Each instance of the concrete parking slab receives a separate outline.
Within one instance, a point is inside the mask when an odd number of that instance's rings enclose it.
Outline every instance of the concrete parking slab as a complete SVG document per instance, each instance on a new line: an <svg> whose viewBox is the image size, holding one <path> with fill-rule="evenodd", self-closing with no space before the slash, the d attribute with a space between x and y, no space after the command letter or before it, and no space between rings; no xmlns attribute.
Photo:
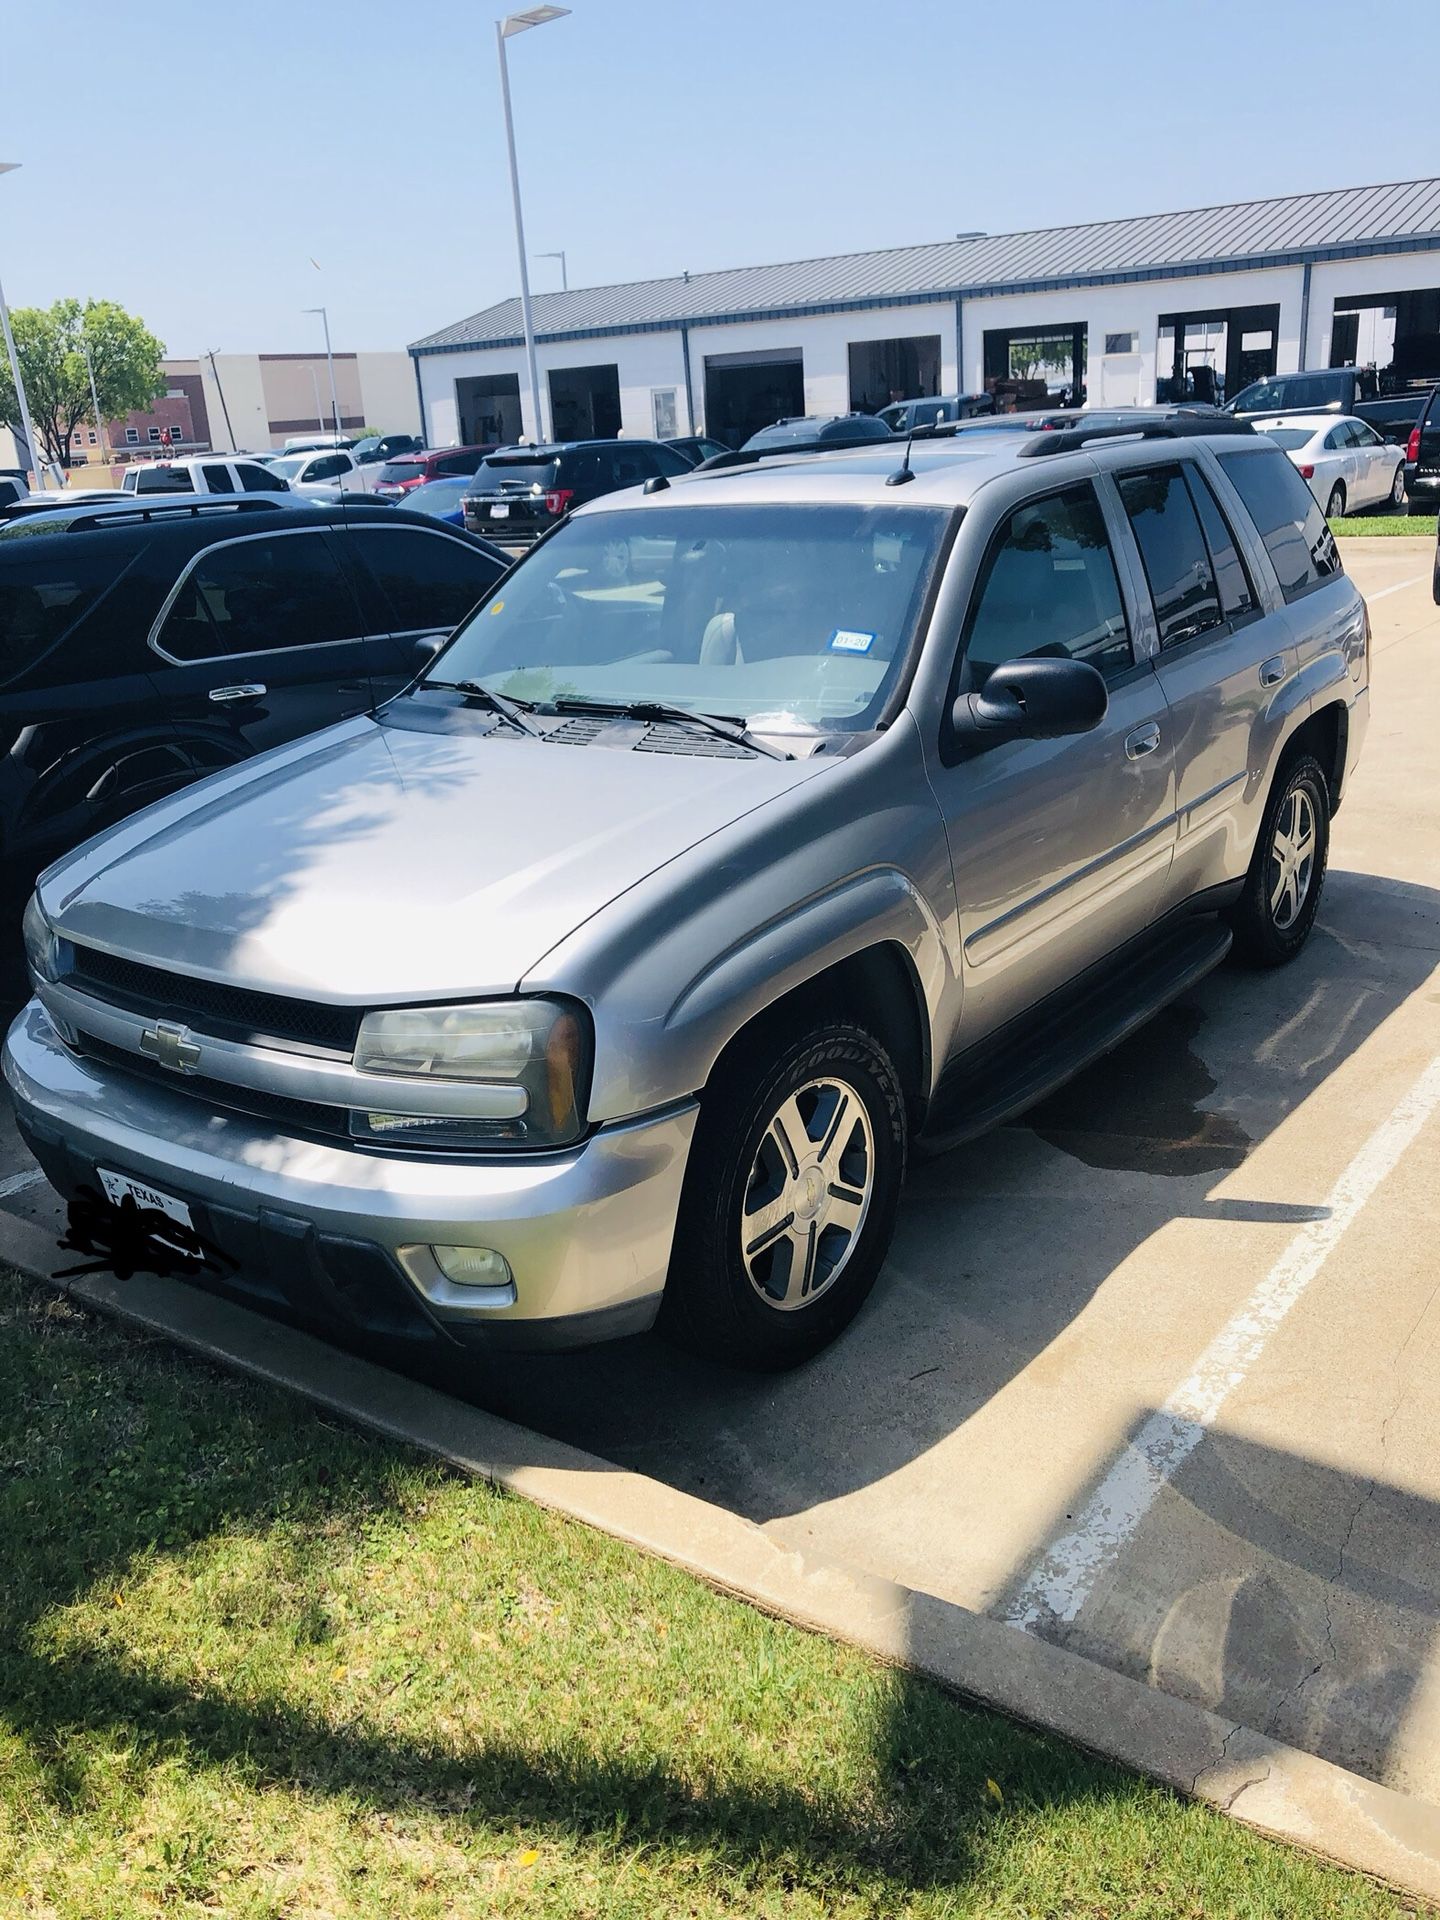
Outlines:
<svg viewBox="0 0 1440 1920"><path fill-rule="evenodd" d="M1336 825L1330 881L1317 934L1294 967L1262 977L1226 968L1019 1124L915 1170L891 1261L870 1306L843 1342L807 1369L777 1380L735 1377L643 1340L582 1354L431 1366L430 1379L453 1394L758 1523L774 1541L1027 1630L1031 1638L1440 1807L1440 1460L1429 1440L1430 1384L1440 1342L1440 1204L1430 1179L1440 1126L1440 767L1431 745L1440 714L1440 614L1430 601L1430 542L1348 541L1345 564L1371 599L1376 651L1375 708L1365 761ZM55 1209L44 1187L4 1188L26 1171L18 1143L0 1137L0 1208L50 1228Z"/></svg>

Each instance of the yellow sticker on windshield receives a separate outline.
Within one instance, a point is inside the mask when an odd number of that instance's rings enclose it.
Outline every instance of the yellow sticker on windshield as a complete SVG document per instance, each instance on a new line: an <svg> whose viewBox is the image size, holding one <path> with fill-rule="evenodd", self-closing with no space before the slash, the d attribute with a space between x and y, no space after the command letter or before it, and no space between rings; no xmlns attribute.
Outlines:
<svg viewBox="0 0 1440 1920"><path fill-rule="evenodd" d="M505 604L503 600L495 601L490 607L488 612L493 616L502 612Z"/></svg>

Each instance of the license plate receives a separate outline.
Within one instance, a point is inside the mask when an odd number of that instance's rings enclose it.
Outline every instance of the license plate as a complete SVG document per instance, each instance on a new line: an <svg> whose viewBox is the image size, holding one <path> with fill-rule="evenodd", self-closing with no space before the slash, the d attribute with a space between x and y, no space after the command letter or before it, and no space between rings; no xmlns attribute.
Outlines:
<svg viewBox="0 0 1440 1920"><path fill-rule="evenodd" d="M139 1180L103 1169L97 1169L99 1179L109 1200L118 1207L128 1196L139 1209L158 1212L189 1231L194 1232L192 1217L188 1205Z"/></svg>
<svg viewBox="0 0 1440 1920"><path fill-rule="evenodd" d="M510 508L508 504L491 505L489 512L491 519L507 519L510 514Z"/></svg>

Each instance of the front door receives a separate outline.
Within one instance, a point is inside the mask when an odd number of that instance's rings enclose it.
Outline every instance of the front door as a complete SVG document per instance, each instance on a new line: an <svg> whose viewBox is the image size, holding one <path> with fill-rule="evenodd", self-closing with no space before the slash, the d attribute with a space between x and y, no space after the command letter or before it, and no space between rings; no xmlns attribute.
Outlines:
<svg viewBox="0 0 1440 1920"><path fill-rule="evenodd" d="M388 633L390 646L372 665L372 684L377 700L394 696L433 658L434 643L443 642L503 573L504 563L491 557L479 545L435 529L371 521L334 530L333 539L354 572L362 603L376 605L374 623Z"/></svg>
<svg viewBox="0 0 1440 1920"><path fill-rule="evenodd" d="M367 634L362 613L324 529L314 528L244 536L217 543L197 555L179 581L154 635L155 677L170 716L202 769L232 763L367 709L372 703L371 671L377 647L388 665L389 636Z"/></svg>
<svg viewBox="0 0 1440 1920"><path fill-rule="evenodd" d="M1090 733L1054 740L1013 740L970 756L943 742L934 782L949 834L962 948L967 1045L1022 1012L1145 929L1162 901L1174 839L1172 749L1165 701L1150 665L1137 664L1107 525L1095 488L1089 480L1018 507L1003 518L990 543L962 635L953 691L978 691L994 666L1016 657L1069 655L1093 663L1106 679L1110 706L1102 723Z"/></svg>

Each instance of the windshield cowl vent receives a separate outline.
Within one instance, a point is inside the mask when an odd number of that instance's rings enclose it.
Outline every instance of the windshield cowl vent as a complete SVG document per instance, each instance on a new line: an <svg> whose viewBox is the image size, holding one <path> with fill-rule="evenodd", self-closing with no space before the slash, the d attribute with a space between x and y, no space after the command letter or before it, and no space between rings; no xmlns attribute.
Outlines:
<svg viewBox="0 0 1440 1920"><path fill-rule="evenodd" d="M634 751L667 754L681 754L703 757L734 759L754 759L759 755L742 744L677 725L652 724L634 746Z"/></svg>

